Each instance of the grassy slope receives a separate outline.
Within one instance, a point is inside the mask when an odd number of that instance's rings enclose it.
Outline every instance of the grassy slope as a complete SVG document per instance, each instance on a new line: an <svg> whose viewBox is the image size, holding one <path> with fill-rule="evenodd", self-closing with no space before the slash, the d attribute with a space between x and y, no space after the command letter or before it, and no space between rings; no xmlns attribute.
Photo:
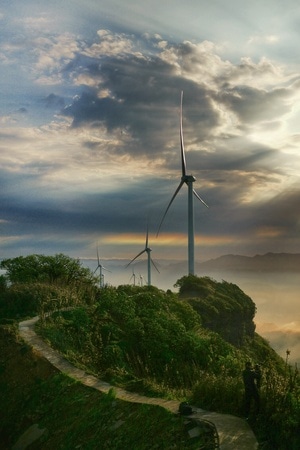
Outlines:
<svg viewBox="0 0 300 450"><path fill-rule="evenodd" d="M185 448L186 434L182 423L161 408L127 404L90 390L55 372L48 363L32 353L26 346L15 342L17 338L5 326L0 329L0 441L7 450L30 425L37 423L48 430L43 437L45 443L32 445L30 449L70 448L98 449L101 441L101 448L119 449L132 448L142 449L171 448L172 442L176 442L173 448ZM255 306L250 299L245 299L242 292L232 284L217 285L206 277L191 286L201 301L194 304L204 322L214 329L216 322L221 327L209 342L211 330L201 329L200 337L213 346L202 345L198 348L194 340L183 354L184 358L193 355L194 350L205 349L194 361L203 361L204 355L210 355L213 365L207 360L209 371L201 373L192 384L193 389L192 402L206 409L236 413L240 407L243 390L240 374L245 358L263 362L265 375L263 386L260 420L255 422L255 428L264 442L263 449L295 450L299 448L297 434L300 430L299 403L299 385L295 377L291 377L283 362L260 336L255 335L252 328L236 355L220 337L225 331L240 344L243 333L251 322ZM106 299L101 291L101 301L98 305L101 321L97 315L92 316L96 335L101 337L100 343L109 343L107 357L120 355L117 349L119 341L124 346L124 336L133 338L133 342L141 342L133 332L140 331L144 337L143 326L149 331L150 340L143 340L160 358L169 358L169 348L179 350L184 330L175 317L181 316L184 324L193 324L194 320L188 310L156 291L145 292L133 308L131 292L128 286L128 300L109 291ZM75 335L86 344L89 339L84 339L83 330L89 332L90 328L84 311L80 308L67 318L67 323L59 323L67 332L60 341L69 349L70 330L75 327ZM5 308L14 303L15 292L4 304ZM27 299L22 288L21 305L27 305ZM54 333L55 337L62 331L55 322ZM160 345L167 335L170 339L167 346ZM186 364L188 376L195 364ZM218 322L213 320L212 314L223 319ZM91 353L93 363L96 357L92 346ZM106 359L99 369L108 367ZM164 364L156 364L153 369L164 367ZM77 343L75 347L81 353L81 346ZM135 311L139 311L138 320L134 317ZM32 296L32 289L29 285L28 293ZM154 317L155 308L160 313ZM147 361L149 353L146 346ZM170 318L167 311L172 311ZM124 323L129 326L124 330ZM2 317L13 317L7 314ZM179 373L182 375L182 364Z"/></svg>
<svg viewBox="0 0 300 450"><path fill-rule="evenodd" d="M31 425L36 424L47 430L41 438L30 446L30 450L77 449L122 449L129 448L133 450L154 449L186 449L199 448L199 440L192 442L187 435L188 429L182 418L173 415L160 407L127 403L114 398L113 392L106 395L86 387L59 373L44 359L33 352L30 348L19 341L16 331L10 326L0 326L0 449L9 449Z"/></svg>

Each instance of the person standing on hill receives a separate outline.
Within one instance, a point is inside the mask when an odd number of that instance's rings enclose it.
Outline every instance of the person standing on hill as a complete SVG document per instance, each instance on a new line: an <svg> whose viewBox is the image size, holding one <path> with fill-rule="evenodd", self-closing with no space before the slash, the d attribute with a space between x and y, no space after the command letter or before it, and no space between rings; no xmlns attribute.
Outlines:
<svg viewBox="0 0 300 450"><path fill-rule="evenodd" d="M257 385L258 391L260 389L262 376L261 366L258 364L257 363L254 367L255 377L256 383L256 387Z"/></svg>
<svg viewBox="0 0 300 450"><path fill-rule="evenodd" d="M256 373L253 369L250 361L245 363L245 368L242 374L243 378L244 385L245 391L245 411L246 419L248 419L250 412L252 400L254 401L255 407L255 415L257 415L259 411L260 401L260 397L258 388L257 383L257 378L258 378Z"/></svg>

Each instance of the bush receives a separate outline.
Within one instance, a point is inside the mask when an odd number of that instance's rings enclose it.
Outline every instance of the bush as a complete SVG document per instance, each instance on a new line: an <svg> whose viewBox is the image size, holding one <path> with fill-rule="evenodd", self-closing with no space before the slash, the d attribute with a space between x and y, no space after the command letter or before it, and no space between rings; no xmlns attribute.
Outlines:
<svg viewBox="0 0 300 450"><path fill-rule="evenodd" d="M0 294L0 316L7 318L19 318L38 315L40 315L43 320L46 314L59 309L85 303L85 297L79 289L79 293L71 287L66 286L66 287L41 283L15 283Z"/></svg>
<svg viewBox="0 0 300 450"><path fill-rule="evenodd" d="M182 278L175 283L179 288L179 295L195 309L201 318L202 325L207 328L220 334L227 341L237 346L243 345L248 337L254 338L255 325L253 321L255 315L256 309L254 302L235 284L224 281L218 282L208 277L199 277L190 275Z"/></svg>
<svg viewBox="0 0 300 450"><path fill-rule="evenodd" d="M64 333L73 355L77 353L79 362L90 361L89 369L98 374L123 374L125 382L142 378L156 384L167 386L171 389L191 389L204 369L214 373L224 366L232 371L234 366L232 360L235 354L235 349L218 335L202 328L199 316L188 303L184 302L173 296L157 289L148 287L136 289L124 287L115 288L109 287L101 290L99 299L95 307L86 309L86 314L77 310L65 312L52 325L50 321L47 327L52 327ZM84 343L84 357L80 354L83 350Z"/></svg>

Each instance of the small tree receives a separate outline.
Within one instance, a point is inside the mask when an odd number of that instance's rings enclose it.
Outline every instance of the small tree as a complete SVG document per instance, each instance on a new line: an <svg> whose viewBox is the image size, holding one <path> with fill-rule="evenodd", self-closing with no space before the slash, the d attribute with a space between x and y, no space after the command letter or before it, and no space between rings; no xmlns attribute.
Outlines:
<svg viewBox="0 0 300 450"><path fill-rule="evenodd" d="M11 259L5 259L0 263L0 267L7 271L0 281L0 315L11 318L18 316L24 316L34 314L39 314L43 316L44 313L68 306L72 306L80 304L91 304L94 302L97 290L95 283L95 278L89 269L81 267L80 262L62 254L58 254L54 256L36 255L22 256Z"/></svg>
<svg viewBox="0 0 300 450"><path fill-rule="evenodd" d="M5 259L1 262L0 267L6 271L6 278L11 284L18 283L33 283L38 282L43 283L71 285L85 283L94 283L94 278L92 272L87 268L82 268L79 261L62 254L57 254L54 256L48 256L35 254L24 257L22 256L10 259Z"/></svg>

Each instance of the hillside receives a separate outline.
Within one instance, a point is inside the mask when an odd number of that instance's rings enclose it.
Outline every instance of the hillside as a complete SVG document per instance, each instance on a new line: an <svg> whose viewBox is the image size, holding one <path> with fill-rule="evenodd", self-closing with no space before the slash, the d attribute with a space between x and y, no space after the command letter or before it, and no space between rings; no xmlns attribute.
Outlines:
<svg viewBox="0 0 300 450"><path fill-rule="evenodd" d="M134 439L138 439L138 450L145 448L169 448L162 445L166 434L168 443L171 436L183 433L182 425L175 424L171 416L160 416L166 427L159 431L156 411L147 409L127 410L110 396L92 396L72 381L51 371L33 355L29 348L18 341L13 321L39 314L41 320L36 330L49 343L75 365L111 384L149 396L181 400L188 399L194 405L207 410L243 416L243 384L241 374L247 360L262 364L263 378L261 393L261 409L258 417L252 412L249 420L260 440L264 441L264 450L295 450L299 448L299 387L298 372L291 369L255 331L254 319L256 311L255 303L237 285L223 281L218 282L208 277L185 276L177 281L178 293L160 290L152 286L141 287L125 285L100 289L95 286L93 278L85 272L53 271L57 262L70 263L60 256L44 264L43 258L17 259L17 264L26 265L26 271L13 270L16 266L14 259L6 262L17 281L10 284L3 282L0 292L0 311L2 316L0 385L3 394L0 399L3 439L11 443L31 425L39 422L47 431L42 439L52 444L45 448L84 448L84 442L94 442L89 448L97 448L98 439L104 440L110 449L118 449L128 434L132 440L128 448L134 448ZM120 419L129 415L137 420L128 422L130 433L120 436L121 429L114 434L114 445L106 432ZM156 443L149 447L146 442L150 435L158 437ZM143 436L143 422L148 423L149 436ZM37 275L37 267L42 259L42 278ZM73 282L72 273L80 274ZM113 424L103 418L113 417Z"/></svg>
<svg viewBox="0 0 300 450"><path fill-rule="evenodd" d="M197 450L201 444L208 450L212 449L213 437L210 430L206 428L202 437L191 438L188 431L196 426L193 423L173 414L158 406L124 402L115 398L113 393L105 395L83 385L60 373L45 359L34 352L20 341L13 326L0 326L0 385L1 389L0 404L0 450L10 450L23 435L31 438L40 437L29 446L30 450L50 450L57 449L72 450L76 449L105 450L118 450L130 449L134 450L165 449ZM17 448L26 448L26 438L21 443Z"/></svg>

